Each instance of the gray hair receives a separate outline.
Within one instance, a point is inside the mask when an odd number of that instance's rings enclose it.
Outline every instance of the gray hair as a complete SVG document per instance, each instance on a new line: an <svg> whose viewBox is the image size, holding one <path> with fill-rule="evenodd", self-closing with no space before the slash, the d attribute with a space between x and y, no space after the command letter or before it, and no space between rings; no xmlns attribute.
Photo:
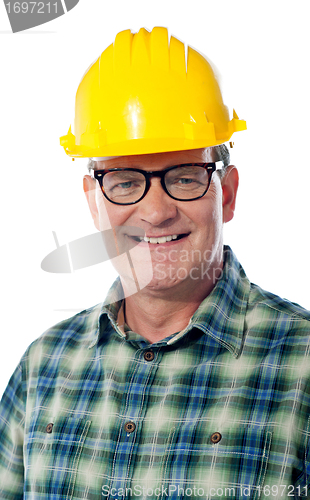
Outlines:
<svg viewBox="0 0 310 500"><path fill-rule="evenodd" d="M217 170L218 174L221 180L225 176L227 169L230 164L230 154L228 149L226 145L224 144L220 144L222 145L214 146L214 149L218 158L216 161L221 161L223 162L223 166L222 168Z"/></svg>
<svg viewBox="0 0 310 500"><path fill-rule="evenodd" d="M222 161L223 165L222 169L218 170L221 179L225 174L227 168L230 163L230 154L228 149L226 145L224 144L220 144L222 145L213 146L213 150L215 153L215 161ZM89 172L90 174L92 170L95 170L96 165L96 161L91 158L90 157L87 166Z"/></svg>
<svg viewBox="0 0 310 500"><path fill-rule="evenodd" d="M95 170L96 162L91 158L89 158L87 165L87 167L90 174L92 170Z"/></svg>

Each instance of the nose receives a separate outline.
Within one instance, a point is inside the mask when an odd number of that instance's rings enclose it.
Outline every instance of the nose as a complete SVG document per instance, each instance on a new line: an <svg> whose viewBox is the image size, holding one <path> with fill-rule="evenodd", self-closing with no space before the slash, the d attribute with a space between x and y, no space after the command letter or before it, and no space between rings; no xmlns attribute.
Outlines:
<svg viewBox="0 0 310 500"><path fill-rule="evenodd" d="M155 226L158 226L175 218L178 212L177 205L177 201L171 198L163 189L159 178L151 178L151 185L149 190L143 199L137 204L141 220L145 221Z"/></svg>

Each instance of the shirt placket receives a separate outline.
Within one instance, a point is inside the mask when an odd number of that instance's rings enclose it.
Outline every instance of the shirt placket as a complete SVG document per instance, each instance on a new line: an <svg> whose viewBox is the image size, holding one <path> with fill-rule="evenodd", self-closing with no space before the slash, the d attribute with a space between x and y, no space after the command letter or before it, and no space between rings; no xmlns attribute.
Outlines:
<svg viewBox="0 0 310 500"><path fill-rule="evenodd" d="M148 395L152 388L153 381L162 356L160 350L160 346L156 349L145 348L137 350L133 359L131 376L128 382L128 389L124 395L121 410L122 419L120 423L119 432L114 454L113 461L111 479L108 499L119 500L127 498L126 489L130 488L131 475L130 471L133 469L137 452L141 438L142 423L147 409L147 405Z"/></svg>

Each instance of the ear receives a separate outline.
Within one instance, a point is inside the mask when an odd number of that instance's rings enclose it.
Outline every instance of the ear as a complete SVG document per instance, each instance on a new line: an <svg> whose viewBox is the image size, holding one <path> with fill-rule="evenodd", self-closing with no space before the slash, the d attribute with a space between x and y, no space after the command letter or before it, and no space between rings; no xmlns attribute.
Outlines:
<svg viewBox="0 0 310 500"><path fill-rule="evenodd" d="M222 197L223 215L223 222L226 223L232 219L234 215L235 206L236 202L236 198L239 182L239 177L237 169L234 165L230 165L227 169L226 173L221 181L223 198Z"/></svg>
<svg viewBox="0 0 310 500"><path fill-rule="evenodd" d="M83 187L91 214L92 217L96 228L100 231L99 224L99 215L96 200L96 180L90 176L89 175L85 175L83 179Z"/></svg>

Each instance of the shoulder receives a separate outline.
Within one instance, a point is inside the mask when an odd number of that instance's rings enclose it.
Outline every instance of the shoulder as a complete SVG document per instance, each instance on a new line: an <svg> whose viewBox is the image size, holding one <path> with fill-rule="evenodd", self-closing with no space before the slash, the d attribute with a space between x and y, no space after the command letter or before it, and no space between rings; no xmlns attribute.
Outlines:
<svg viewBox="0 0 310 500"><path fill-rule="evenodd" d="M249 301L249 305L255 306L259 305L263 306L267 309L272 310L279 314L282 314L290 316L296 316L296 319L304 320L310 322L310 311L304 308L298 304L276 295L263 289L255 284L251 283Z"/></svg>
<svg viewBox="0 0 310 500"><path fill-rule="evenodd" d="M30 344L22 358L21 363L29 366L38 363L44 358L54 359L63 357L67 355L71 355L78 350L87 348L97 333L100 314L102 307L102 303L82 311L56 324L44 332L43 334Z"/></svg>
<svg viewBox="0 0 310 500"><path fill-rule="evenodd" d="M271 338L279 340L280 338L285 339L294 338L294 343L298 342L298 338L304 344L310 343L310 312L302 307L298 304L289 301L263 289L255 284L251 283L249 296L248 300L247 317L248 328L256 330L258 332L264 332L265 339L267 334Z"/></svg>

